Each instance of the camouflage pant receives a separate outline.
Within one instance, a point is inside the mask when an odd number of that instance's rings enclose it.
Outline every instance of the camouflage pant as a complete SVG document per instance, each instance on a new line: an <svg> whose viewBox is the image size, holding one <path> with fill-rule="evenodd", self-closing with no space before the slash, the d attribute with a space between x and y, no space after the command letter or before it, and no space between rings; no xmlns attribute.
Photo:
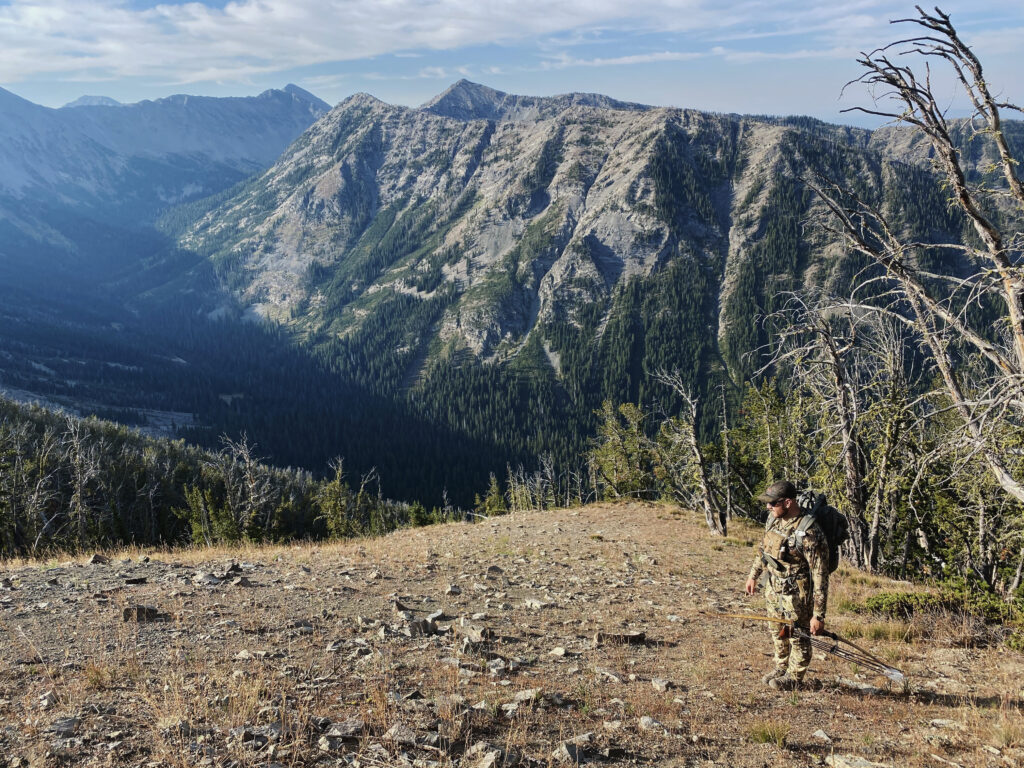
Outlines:
<svg viewBox="0 0 1024 768"><path fill-rule="evenodd" d="M773 617L796 621L797 625L808 631L813 609L809 579L797 579L792 586L780 588L770 578L765 586L765 593L767 613ZM778 669L788 673L798 680L802 679L810 663L812 656L810 640L805 637L790 638L787 634L780 638L778 625L771 625L775 650L775 664Z"/></svg>

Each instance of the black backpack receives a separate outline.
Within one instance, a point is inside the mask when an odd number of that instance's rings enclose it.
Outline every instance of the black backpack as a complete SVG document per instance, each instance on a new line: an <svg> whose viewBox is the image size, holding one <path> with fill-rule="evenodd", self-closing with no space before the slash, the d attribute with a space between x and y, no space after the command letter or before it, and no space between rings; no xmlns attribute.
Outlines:
<svg viewBox="0 0 1024 768"><path fill-rule="evenodd" d="M794 533L796 544L802 551L803 540L807 530L815 522L824 534L828 545L829 556L828 573L830 574L837 569L840 558L840 548L849 538L849 524L847 518L834 507L828 504L825 494L807 490L801 493L797 501L804 513Z"/></svg>

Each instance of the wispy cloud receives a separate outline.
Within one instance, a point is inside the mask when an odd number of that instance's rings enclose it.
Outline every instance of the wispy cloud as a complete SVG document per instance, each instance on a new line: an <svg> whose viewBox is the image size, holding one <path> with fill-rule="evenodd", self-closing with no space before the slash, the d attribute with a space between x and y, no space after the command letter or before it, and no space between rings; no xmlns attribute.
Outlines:
<svg viewBox="0 0 1024 768"><path fill-rule="evenodd" d="M689 61L700 58L705 54L690 52L678 52L665 51L661 52L631 55L615 57L595 58L588 59L572 57L567 54L563 54L550 60L542 62L541 67L545 69L560 69L570 67L599 67L624 66L655 63Z"/></svg>
<svg viewBox="0 0 1024 768"><path fill-rule="evenodd" d="M197 1L153 3L139 0L0 0L0 82L13 83L29 79L94 80L141 78L177 83L248 81L270 73L385 56L425 58L418 76L435 77L434 54L493 45L531 45L536 65L555 68L629 66L634 64L685 61L720 46L720 54L736 61L841 56L892 36L887 20L914 13L905 0L772 0L646 0L640 3L623 0L263 0L233 0L217 8ZM1004 29L985 29L983 20L1002 13L1003 28L1024 25L1024 10L999 0L946 0L970 10L976 36L994 35L1003 47L1014 44ZM603 56L585 46L614 44L614 55ZM551 51L578 50L576 56L551 57ZM476 69L484 73L493 62L480 62ZM775 42L746 46L756 40Z"/></svg>
<svg viewBox="0 0 1024 768"><path fill-rule="evenodd" d="M711 53L730 61L748 63L760 61L780 61L806 59L830 59L853 60L859 52L855 49L849 48L805 49L778 51L748 50L735 50L717 46L712 48Z"/></svg>

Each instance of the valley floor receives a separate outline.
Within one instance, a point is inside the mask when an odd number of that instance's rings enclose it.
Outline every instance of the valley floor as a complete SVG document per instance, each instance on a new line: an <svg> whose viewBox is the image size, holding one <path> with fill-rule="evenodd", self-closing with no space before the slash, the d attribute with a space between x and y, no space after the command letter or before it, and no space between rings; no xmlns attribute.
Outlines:
<svg viewBox="0 0 1024 768"><path fill-rule="evenodd" d="M601 505L403 531L375 540L276 548L115 554L109 562L7 563L0 579L0 751L10 766L470 766L532 765L803 766L1014 766L1024 762L1024 656L1004 649L964 647L973 629L953 615L897 625L845 613L872 591L911 588L842 569L833 578L830 625L910 674L909 691L896 690L842 661L816 656L810 673L820 684L799 692L777 693L759 683L770 664L770 638L764 624L710 618L706 613L764 610L762 601L741 594L758 529L735 521L730 539L713 539L696 516L666 506L632 503Z"/></svg>

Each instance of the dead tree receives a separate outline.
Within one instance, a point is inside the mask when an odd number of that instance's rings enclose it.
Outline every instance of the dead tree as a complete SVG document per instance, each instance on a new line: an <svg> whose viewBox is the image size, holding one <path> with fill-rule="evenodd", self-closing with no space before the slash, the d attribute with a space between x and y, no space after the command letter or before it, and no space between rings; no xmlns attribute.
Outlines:
<svg viewBox="0 0 1024 768"><path fill-rule="evenodd" d="M857 81L872 88L876 107L853 109L911 125L925 136L933 149L935 166L950 189L953 201L976 232L980 244L946 243L940 247L959 254L976 269L969 277L927 274L919 265L919 254L938 245L907 240L890 221L885 212L838 183L823 182L813 185L847 243L880 266L900 300L898 306L882 310L913 328L939 372L944 390L960 418L965 439L977 450L995 481L1011 498L1024 503L1024 483L1013 471L996 438L1004 418L1022 424L1024 413L1024 274L1021 270L1021 232L999 221L1019 221L1024 211L1024 191L1003 132L1001 110L1020 110L1017 106L997 100L985 79L980 61L960 38L948 15L937 9L931 15L918 7L918 18L898 20L921 28L923 33L862 55L859 61L866 71ZM954 131L932 90L930 64L946 63L975 110L966 126L995 146L999 159L994 163L1002 179L999 189L970 184L953 137ZM997 333L978 324L966 310L984 300L997 302L1003 308ZM893 51L925 60L923 79L909 66L897 65L890 56ZM983 375L969 376L959 361L973 354L985 363ZM1001 218L991 211L1002 210Z"/></svg>
<svg viewBox="0 0 1024 768"><path fill-rule="evenodd" d="M809 301L799 294L791 294L781 309L766 318L765 323L773 327L774 351L764 371L782 366L791 367L800 386L809 390L825 406L821 418L826 434L820 441L825 445L839 438L839 461L842 465L844 506L850 525L850 543L846 552L858 568L869 566L869 524L867 510L867 455L860 431L861 400L857 372L858 317L824 295Z"/></svg>
<svg viewBox="0 0 1024 768"><path fill-rule="evenodd" d="M666 453L670 460L661 462L672 476L671 482L684 491L690 476L695 481L697 488L697 498L703 510L709 530L714 534L724 537L727 533L727 510L715 497L709 474L709 468L698 440L695 427L698 416L699 398L686 386L678 372L660 371L654 375L655 380L672 390L682 401L684 407L680 415L663 423L662 433L669 443Z"/></svg>

